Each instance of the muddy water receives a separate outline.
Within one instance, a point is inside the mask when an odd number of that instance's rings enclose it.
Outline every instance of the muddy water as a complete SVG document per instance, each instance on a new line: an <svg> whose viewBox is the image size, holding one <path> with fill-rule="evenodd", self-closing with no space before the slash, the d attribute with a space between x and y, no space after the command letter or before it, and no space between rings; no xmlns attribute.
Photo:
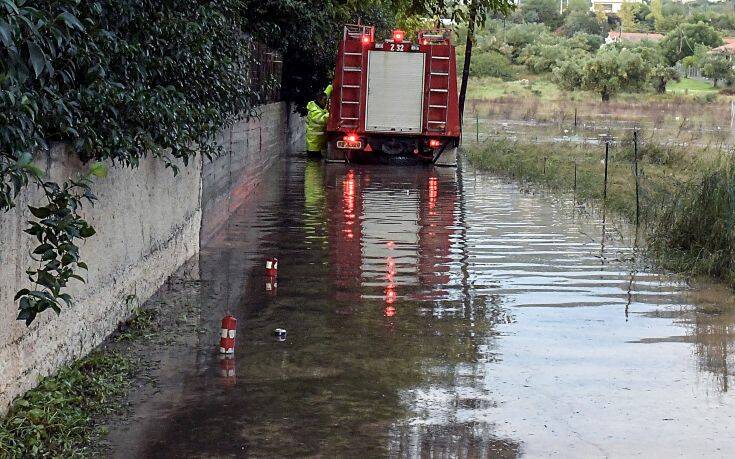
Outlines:
<svg viewBox="0 0 735 459"><path fill-rule="evenodd" d="M233 457L237 456L438 457L560 457L708 455L732 456L735 400L731 391L733 317L692 314L692 300L718 302L719 296L694 294L676 279L647 270L621 227L575 211L569 201L527 192L495 177L470 170L340 166L292 158L280 164L250 202L239 209L193 264L184 268L152 302L168 310L185 311L177 343L159 350L154 343L137 351L156 354L158 384L133 393L129 418L112 426L110 441L117 457ZM220 317L229 310L239 319L236 357L220 361L216 351ZM262 273L263 260L270 254L280 259L278 284L268 284ZM277 327L289 332L283 342L270 334Z"/></svg>

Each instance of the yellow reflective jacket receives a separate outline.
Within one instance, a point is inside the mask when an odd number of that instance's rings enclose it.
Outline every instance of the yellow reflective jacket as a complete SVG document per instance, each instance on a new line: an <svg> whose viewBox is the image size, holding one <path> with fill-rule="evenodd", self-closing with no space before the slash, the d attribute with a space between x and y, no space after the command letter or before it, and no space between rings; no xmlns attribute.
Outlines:
<svg viewBox="0 0 735 459"><path fill-rule="evenodd" d="M326 139L325 130L329 114L327 108L321 108L315 101L311 101L307 104L306 127L306 145L307 151L322 151L326 146Z"/></svg>

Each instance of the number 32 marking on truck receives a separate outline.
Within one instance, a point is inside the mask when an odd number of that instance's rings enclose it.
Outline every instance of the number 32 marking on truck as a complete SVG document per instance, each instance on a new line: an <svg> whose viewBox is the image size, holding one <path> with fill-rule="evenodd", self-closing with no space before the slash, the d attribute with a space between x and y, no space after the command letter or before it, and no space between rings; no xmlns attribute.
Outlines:
<svg viewBox="0 0 735 459"><path fill-rule="evenodd" d="M404 50L404 46L403 44L399 44L391 43L390 46L390 51L396 51L403 52Z"/></svg>

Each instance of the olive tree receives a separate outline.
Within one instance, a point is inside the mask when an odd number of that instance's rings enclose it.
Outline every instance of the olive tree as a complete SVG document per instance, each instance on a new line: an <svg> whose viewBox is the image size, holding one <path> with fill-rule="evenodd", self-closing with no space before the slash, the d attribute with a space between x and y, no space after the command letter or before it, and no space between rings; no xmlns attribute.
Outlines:
<svg viewBox="0 0 735 459"><path fill-rule="evenodd" d="M660 43L664 55L670 64L674 64L680 60L695 53L697 45L704 45L710 48L722 45L723 41L719 33L712 27L702 22L694 24L689 23L681 24L669 32Z"/></svg>
<svg viewBox="0 0 735 459"><path fill-rule="evenodd" d="M714 87L715 85L716 87L719 80L733 80L733 72L732 63L725 55L718 53L709 53L703 60L701 69L702 71L702 75L713 80Z"/></svg>
<svg viewBox="0 0 735 459"><path fill-rule="evenodd" d="M585 62L582 68L580 81L583 89L591 90L599 93L603 102L608 101L612 95L624 89L633 90L640 89L647 79L649 68L640 55L624 48L612 47L599 51L596 55Z"/></svg>

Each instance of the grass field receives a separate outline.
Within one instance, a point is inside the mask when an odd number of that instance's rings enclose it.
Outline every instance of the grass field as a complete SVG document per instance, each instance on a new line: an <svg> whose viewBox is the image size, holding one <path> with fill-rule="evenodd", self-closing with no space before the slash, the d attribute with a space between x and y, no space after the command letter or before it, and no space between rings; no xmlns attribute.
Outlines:
<svg viewBox="0 0 735 459"><path fill-rule="evenodd" d="M696 94L717 93L718 89L713 86L710 82L686 78L682 78L679 82L670 82L667 86L667 93L678 94Z"/></svg>

